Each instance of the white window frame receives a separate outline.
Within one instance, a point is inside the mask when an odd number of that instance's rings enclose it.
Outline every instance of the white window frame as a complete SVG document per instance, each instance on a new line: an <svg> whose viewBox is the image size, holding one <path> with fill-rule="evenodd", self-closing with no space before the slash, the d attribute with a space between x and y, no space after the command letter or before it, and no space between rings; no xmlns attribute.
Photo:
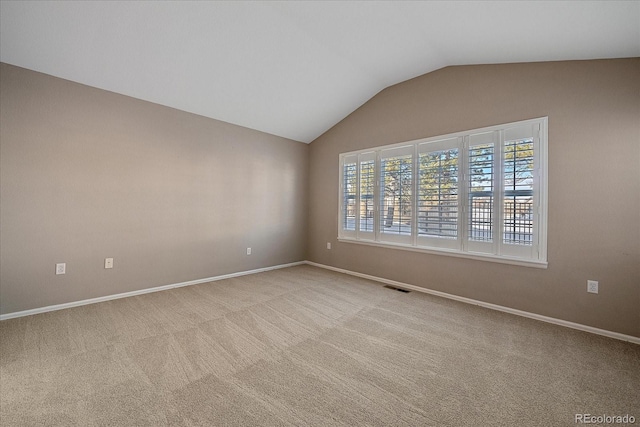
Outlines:
<svg viewBox="0 0 640 427"><path fill-rule="evenodd" d="M339 242L353 243L467 258L547 269L547 241L548 181L547 176L548 152L548 116L504 124L345 153L339 154L339 172L338 237ZM449 239L419 235L418 224L419 157L421 153L434 152L453 147L458 148L457 171L457 237ZM533 179L533 224L532 245L514 244L503 241L503 205L505 195L503 187L503 149L505 141L523 136L533 139L534 154ZM494 143L493 162L493 214L492 221L493 240L485 242L471 239L469 235L469 182L468 159L469 147L484 142ZM411 235L396 235L380 232L384 215L381 211L383 192L381 185L381 158L397 155L412 155L412 181L411 222L404 227L411 230ZM360 180L361 162L374 160L374 205L373 232L360 229ZM344 164L356 161L357 183L355 218L352 219L355 230L344 230L345 211L343 189L345 185L343 179Z"/></svg>
<svg viewBox="0 0 640 427"><path fill-rule="evenodd" d="M375 183L378 188L378 196L373 203L376 208L374 216L376 211L379 213L377 226L374 230L376 240L383 242L411 245L413 241L415 218L415 203L413 202L415 199L415 147L412 145L398 146L376 150L377 157L377 161L375 165L377 170ZM412 199L410 206L412 213L410 223L407 228L411 228L410 234L402 234L394 232L384 232L385 226L384 227L385 216L381 209L384 203L383 195L384 191L380 184L382 180L382 171L380 166L383 159L402 158L409 157L411 163L412 179L411 191Z"/></svg>
<svg viewBox="0 0 640 427"><path fill-rule="evenodd" d="M454 149L458 149L458 160L457 162L458 172L462 166L459 153L463 150L463 137L454 137L452 138L437 138L429 141L417 143L417 161L419 166L420 159L420 155L430 153ZM437 248L455 250L459 249L460 243L458 238L452 239L442 238L425 235L421 235L419 229L416 234L416 246L421 247ZM462 223L464 220L464 214L458 209L457 216L457 237L462 233ZM461 207L461 201L464 196L464 187L462 189L459 181L457 187L458 208ZM419 181L416 187L416 197L420 197L419 190ZM420 179L420 170L418 165L416 178ZM418 208L416 213L419 214ZM419 218L418 225L420 225Z"/></svg>

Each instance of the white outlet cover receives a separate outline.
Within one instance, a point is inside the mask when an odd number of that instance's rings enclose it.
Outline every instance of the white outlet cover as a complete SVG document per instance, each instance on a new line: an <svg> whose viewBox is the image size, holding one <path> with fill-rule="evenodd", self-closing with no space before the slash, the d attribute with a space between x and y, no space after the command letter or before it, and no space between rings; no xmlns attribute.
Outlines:
<svg viewBox="0 0 640 427"><path fill-rule="evenodd" d="M598 281L591 280L587 280L587 292L592 293L598 294Z"/></svg>
<svg viewBox="0 0 640 427"><path fill-rule="evenodd" d="M251 248L247 248L246 253L248 254L246 255L251 255L252 251L252 250Z"/></svg>
<svg viewBox="0 0 640 427"><path fill-rule="evenodd" d="M329 242L327 242L327 249L330 250L331 248L331 243Z"/></svg>
<svg viewBox="0 0 640 427"><path fill-rule="evenodd" d="M113 258L106 258L105 260L105 264L104 268L107 269L113 268Z"/></svg>
<svg viewBox="0 0 640 427"><path fill-rule="evenodd" d="M57 263L56 266L56 275L59 275L66 274L66 263Z"/></svg>

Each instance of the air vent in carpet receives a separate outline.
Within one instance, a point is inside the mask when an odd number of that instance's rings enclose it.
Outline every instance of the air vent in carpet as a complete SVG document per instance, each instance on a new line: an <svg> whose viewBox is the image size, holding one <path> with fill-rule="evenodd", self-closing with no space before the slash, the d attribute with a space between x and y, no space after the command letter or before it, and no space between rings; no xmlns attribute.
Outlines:
<svg viewBox="0 0 640 427"><path fill-rule="evenodd" d="M394 290L405 293L407 293L412 292L409 290L400 288L390 285L385 285L384 288L386 288Z"/></svg>

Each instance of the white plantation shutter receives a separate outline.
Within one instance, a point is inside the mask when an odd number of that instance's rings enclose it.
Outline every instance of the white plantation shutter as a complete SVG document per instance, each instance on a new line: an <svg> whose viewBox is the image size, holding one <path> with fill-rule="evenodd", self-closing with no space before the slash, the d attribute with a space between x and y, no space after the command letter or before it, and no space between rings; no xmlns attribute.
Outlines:
<svg viewBox="0 0 640 427"><path fill-rule="evenodd" d="M459 175L460 161L460 154L462 147L462 138L456 137L422 144L418 144L418 183L417 206L418 212L417 245L459 249L461 245L461 228Z"/></svg>
<svg viewBox="0 0 640 427"><path fill-rule="evenodd" d="M373 240L375 227L375 171L376 153L373 152L359 154L359 181L358 213L358 223L357 238L362 239Z"/></svg>
<svg viewBox="0 0 640 427"><path fill-rule="evenodd" d="M541 118L355 152L340 155L339 239L430 252L439 252L468 257L533 266L546 266L546 204L547 118Z"/></svg>
<svg viewBox="0 0 640 427"><path fill-rule="evenodd" d="M357 155L344 156L341 166L341 200L340 209L341 213L340 220L340 236L356 237L356 214L357 192Z"/></svg>
<svg viewBox="0 0 640 427"><path fill-rule="evenodd" d="M414 145L383 150L380 153L380 178L379 182L380 192L380 198L379 202L380 210L379 233L380 239L392 242L410 243L412 239L413 209L413 172L414 168L413 161Z"/></svg>
<svg viewBox="0 0 640 427"><path fill-rule="evenodd" d="M497 223L495 192L495 176L497 167L496 162L496 151L498 139L498 132L493 131L469 135L466 149L467 165L466 186L467 190L465 248L470 252L495 253L494 236Z"/></svg>
<svg viewBox="0 0 640 427"><path fill-rule="evenodd" d="M356 154L341 157L341 175L340 179L341 185L340 193L341 199L340 208L340 225L339 236L360 239L374 239L375 203L375 167L376 155L375 151Z"/></svg>
<svg viewBox="0 0 640 427"><path fill-rule="evenodd" d="M539 145L538 124L530 124L521 126L505 129L503 140L502 160L503 164L502 173L502 237L501 254L523 257L533 257L537 249L538 242L536 226L539 206L537 186L535 175L539 165L535 154Z"/></svg>

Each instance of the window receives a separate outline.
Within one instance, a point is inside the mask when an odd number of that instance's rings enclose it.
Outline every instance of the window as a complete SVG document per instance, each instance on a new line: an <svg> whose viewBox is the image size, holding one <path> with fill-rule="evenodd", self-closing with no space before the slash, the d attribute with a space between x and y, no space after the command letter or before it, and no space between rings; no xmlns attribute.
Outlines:
<svg viewBox="0 0 640 427"><path fill-rule="evenodd" d="M418 144L418 192L417 196L418 208L418 216L417 243L421 246L456 248L460 231L459 222L459 155L462 142L461 138L451 138L432 142Z"/></svg>
<svg viewBox="0 0 640 427"><path fill-rule="evenodd" d="M374 164L375 162L373 158L370 160L363 160L360 164L360 207L359 211L360 215L360 229L364 232L374 232L374 191L375 185Z"/></svg>
<svg viewBox="0 0 640 427"><path fill-rule="evenodd" d="M547 117L404 143L340 155L340 204L339 239L343 241L446 254L540 267L546 267L546 167Z"/></svg>
<svg viewBox="0 0 640 427"><path fill-rule="evenodd" d="M380 161L380 179L379 184L381 196L379 202L381 217L379 227L379 237L381 241L402 242L410 242L412 232L413 180L413 147L409 146L387 150L383 150L379 153Z"/></svg>
<svg viewBox="0 0 640 427"><path fill-rule="evenodd" d="M357 164L355 159L344 163L342 168L343 170L343 184L342 193L343 197L342 222L344 230L356 230L355 221L355 214L356 210L355 207L357 195Z"/></svg>

